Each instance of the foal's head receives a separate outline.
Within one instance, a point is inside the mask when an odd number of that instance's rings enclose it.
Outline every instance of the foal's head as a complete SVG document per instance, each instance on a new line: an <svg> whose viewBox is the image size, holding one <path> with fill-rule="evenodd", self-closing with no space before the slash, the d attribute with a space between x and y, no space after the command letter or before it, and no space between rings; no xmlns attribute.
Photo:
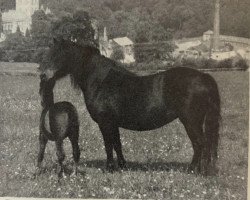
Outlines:
<svg viewBox="0 0 250 200"><path fill-rule="evenodd" d="M41 97L41 104L43 108L48 107L49 107L54 104L54 100L53 89L55 84L55 80L52 78L48 78L46 73L42 73L41 75L40 73L40 86L39 93Z"/></svg>

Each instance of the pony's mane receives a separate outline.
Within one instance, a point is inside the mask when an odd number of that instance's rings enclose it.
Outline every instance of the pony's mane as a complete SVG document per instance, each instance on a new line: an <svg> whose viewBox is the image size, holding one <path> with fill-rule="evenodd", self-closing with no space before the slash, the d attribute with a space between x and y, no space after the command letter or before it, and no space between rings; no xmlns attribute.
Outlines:
<svg viewBox="0 0 250 200"><path fill-rule="evenodd" d="M127 74L128 75L136 76L135 74L122 66L123 65L111 59L104 56L101 56L109 63L109 67L115 71Z"/></svg>
<svg viewBox="0 0 250 200"><path fill-rule="evenodd" d="M70 44L68 45L72 45L77 47L83 50L84 49L88 49L91 53L92 55L96 55L100 56L104 59L109 63L109 67L115 71L116 71L130 75L136 76L135 75L135 74L128 70L123 67L122 65L115 61L102 55L101 54L99 49L91 45L82 45L74 42L68 41Z"/></svg>
<svg viewBox="0 0 250 200"><path fill-rule="evenodd" d="M56 42L57 45L55 49L52 48L52 50L50 54L50 61L53 63L55 60L58 64L59 70L58 69L58 74L62 73L63 75L70 74L69 71L74 70L72 71L74 75L71 74L71 81L75 87L76 89L76 81L74 76L80 73L82 69L82 65L80 65L80 62L89 62L86 60L88 60L92 57L93 57L93 61L95 65L101 68L104 67L107 69L110 69L116 72L124 74L131 76L136 76L136 75L123 67L122 65L115 61L102 55L101 54L98 48L95 47L91 45L83 45L67 40L61 40ZM75 64L71 63L74 65L74 69L68 67L68 65L63 65L69 54L70 54L76 58L73 59L77 62ZM62 63L58 63L57 61L61 62ZM66 52L69 51L71 52Z"/></svg>
<svg viewBox="0 0 250 200"><path fill-rule="evenodd" d="M85 45L78 44L78 43L66 40L64 42L68 44L69 45L77 47L81 49L87 49L91 51L91 53L98 54L100 55L100 53L99 49L95 47L92 45L87 44Z"/></svg>

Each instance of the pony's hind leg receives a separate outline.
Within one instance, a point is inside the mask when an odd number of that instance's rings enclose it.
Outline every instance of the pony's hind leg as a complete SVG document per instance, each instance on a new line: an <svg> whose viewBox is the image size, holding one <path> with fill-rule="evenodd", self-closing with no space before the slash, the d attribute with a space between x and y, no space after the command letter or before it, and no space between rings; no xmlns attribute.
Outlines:
<svg viewBox="0 0 250 200"><path fill-rule="evenodd" d="M72 133L76 133L71 135L70 134L69 138L71 142L72 146L73 153L74 163L75 164L74 169L73 175L77 175L78 171L78 165L80 157L80 151L78 142L79 138L79 131L75 131Z"/></svg>
<svg viewBox="0 0 250 200"><path fill-rule="evenodd" d="M61 140L57 141L56 142L56 151L58 159L59 164L58 175L59 178L62 178L64 175L63 162L65 158L65 154L63 148L63 141Z"/></svg>
<svg viewBox="0 0 250 200"><path fill-rule="evenodd" d="M42 164L42 162L44 158L44 154L46 146L46 145L48 141L47 137L41 132L40 131L39 140L39 150L37 164L37 169L36 173L38 176L41 172Z"/></svg>
<svg viewBox="0 0 250 200"><path fill-rule="evenodd" d="M200 125L199 125L184 123L184 126L189 137L191 141L193 148L193 152L194 152L191 164L190 165L189 170L194 172L196 173L200 173L202 169L202 166L203 148L205 144L205 138L203 132L202 126Z"/></svg>
<svg viewBox="0 0 250 200"><path fill-rule="evenodd" d="M184 126L192 144L193 150L193 156L192 161L189 168L190 171L195 171L193 172L198 173L202 172L204 165L204 161L205 155L204 155L206 148L206 139L205 134L203 130L203 125L205 114L201 112L190 106L186 110L181 117L179 117Z"/></svg>

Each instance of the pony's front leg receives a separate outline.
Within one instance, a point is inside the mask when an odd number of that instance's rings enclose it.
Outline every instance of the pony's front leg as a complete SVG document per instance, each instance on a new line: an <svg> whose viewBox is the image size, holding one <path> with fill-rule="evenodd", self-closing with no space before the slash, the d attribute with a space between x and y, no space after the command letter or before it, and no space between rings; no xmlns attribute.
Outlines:
<svg viewBox="0 0 250 200"><path fill-rule="evenodd" d="M126 162L123 155L122 151L122 147L121 143L120 138L119 128L117 126L114 130L114 148L116 152L117 156L118 166L122 169L126 169L127 167Z"/></svg>
<svg viewBox="0 0 250 200"><path fill-rule="evenodd" d="M41 173L42 167L42 162L44 157L44 153L45 151L46 145L48 141L47 137L41 132L40 131L39 140L39 151L38 155L37 168L35 174L35 175L39 175Z"/></svg>
<svg viewBox="0 0 250 200"><path fill-rule="evenodd" d="M109 123L102 123L98 125L100 126L99 127L103 136L104 143L105 145L105 149L107 157L107 166L106 164L107 171L112 172L113 172L115 168L113 156L113 151L114 145L113 147L114 135L114 130L113 132L114 127Z"/></svg>

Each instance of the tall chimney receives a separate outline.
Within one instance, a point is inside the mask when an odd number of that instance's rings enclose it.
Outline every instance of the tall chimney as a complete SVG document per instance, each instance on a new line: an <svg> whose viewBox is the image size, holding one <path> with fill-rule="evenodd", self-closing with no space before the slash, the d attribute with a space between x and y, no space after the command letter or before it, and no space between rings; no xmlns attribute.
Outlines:
<svg viewBox="0 0 250 200"><path fill-rule="evenodd" d="M215 0L215 8L214 23L214 29L213 44L213 49L216 51L220 50L219 49L219 44L220 38L219 40L220 30L220 0Z"/></svg>
<svg viewBox="0 0 250 200"><path fill-rule="evenodd" d="M107 30L105 26L104 28L104 32L103 39L104 41L108 41L107 32Z"/></svg>

